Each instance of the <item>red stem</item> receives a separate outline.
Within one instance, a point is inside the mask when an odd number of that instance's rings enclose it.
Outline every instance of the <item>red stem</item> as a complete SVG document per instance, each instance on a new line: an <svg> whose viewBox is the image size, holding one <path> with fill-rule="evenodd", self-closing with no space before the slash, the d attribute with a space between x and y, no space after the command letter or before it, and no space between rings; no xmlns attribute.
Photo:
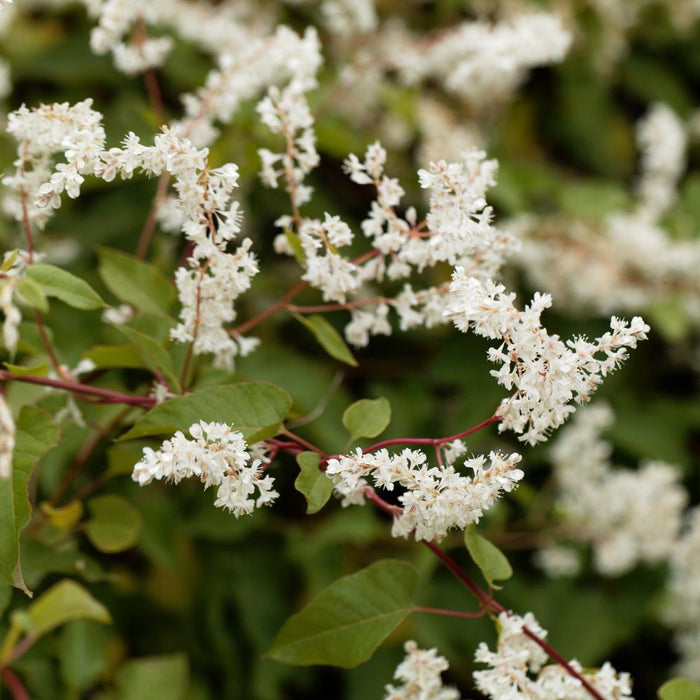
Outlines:
<svg viewBox="0 0 700 700"><path fill-rule="evenodd" d="M10 371L0 370L0 381L16 381L41 385L69 391L73 393L99 397L105 403L120 403L150 407L156 404L156 399L149 396L132 396L109 390L78 383L31 375L13 375Z"/></svg>
<svg viewBox="0 0 700 700"><path fill-rule="evenodd" d="M30 696L24 685L16 674L7 667L0 669L0 677L8 688L14 700L31 700Z"/></svg>
<svg viewBox="0 0 700 700"><path fill-rule="evenodd" d="M447 616L466 618L475 618L482 617L486 611L485 609L473 612L469 612L423 606L415 606L412 612L423 612Z"/></svg>

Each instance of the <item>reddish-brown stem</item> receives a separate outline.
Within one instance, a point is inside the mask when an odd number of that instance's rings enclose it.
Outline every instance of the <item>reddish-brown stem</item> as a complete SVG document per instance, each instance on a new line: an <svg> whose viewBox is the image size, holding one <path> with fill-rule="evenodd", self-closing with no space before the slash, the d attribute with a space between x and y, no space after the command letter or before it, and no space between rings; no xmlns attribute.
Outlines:
<svg viewBox="0 0 700 700"><path fill-rule="evenodd" d="M168 120L166 114L163 100L155 69L151 67L144 72L144 80L150 103L155 113L159 126L166 124Z"/></svg>
<svg viewBox="0 0 700 700"><path fill-rule="evenodd" d="M234 335L242 335L263 321L277 312L285 308L290 300L310 284L305 281L301 281L293 287L276 303L269 307L264 311L245 322L234 328L229 330L229 334Z"/></svg>
<svg viewBox="0 0 700 700"><path fill-rule="evenodd" d="M422 540L423 544L430 549L453 574L479 601L484 611L511 614L488 593L480 588L452 558L434 542ZM591 696L597 700L606 700L603 696L578 672L567 662L565 658L546 642L524 625L523 632L539 646L553 659L563 667L570 675L578 680ZM389 504L376 494L370 487L365 487L364 492L365 496L386 512L394 516L401 515L402 508Z"/></svg>
<svg viewBox="0 0 700 700"><path fill-rule="evenodd" d="M157 211L167 191L170 179L170 174L166 171L161 173L156 192L140 235L136 253L136 257L141 260L145 259L147 254L156 224Z"/></svg>
<svg viewBox="0 0 700 700"><path fill-rule="evenodd" d="M480 611L468 612L449 609L445 609L423 606L415 606L412 612L424 612L439 615L466 618L477 618L481 617L485 614L486 610L482 608Z"/></svg>
<svg viewBox="0 0 700 700"><path fill-rule="evenodd" d="M484 428L493 423L501 420L501 416L494 415L479 424L457 434L440 438L399 438L382 441L374 444L363 450L364 454L370 453L387 446L403 444L428 445L439 446L443 444L457 440L472 434Z"/></svg>
<svg viewBox="0 0 700 700"><path fill-rule="evenodd" d="M37 309L35 309L35 319L41 341L49 357L51 363L59 376L66 378L65 372L59 361L54 349L47 335L41 312Z"/></svg>
<svg viewBox="0 0 700 700"><path fill-rule="evenodd" d="M57 380L45 377L30 375L13 375L10 371L0 370L0 381L16 381L46 386L69 391L73 393L97 397L105 403L121 403L149 407L155 405L156 399L149 396L133 396L109 390L69 381Z"/></svg>
<svg viewBox="0 0 700 700"><path fill-rule="evenodd" d="M320 313L343 310L350 310L354 308L371 305L375 305L383 303L387 301L386 297L379 296L374 298L356 300L351 302L331 304L309 305L296 305L288 304L285 308L290 311L303 314L308 313Z"/></svg>
<svg viewBox="0 0 700 700"><path fill-rule="evenodd" d="M283 430L282 433L300 445L306 448L307 450L315 452L325 459L328 457L324 452L310 442L288 430Z"/></svg>
<svg viewBox="0 0 700 700"><path fill-rule="evenodd" d="M422 541L477 598L486 609L499 613L512 614L478 586L461 568L452 558L437 545L432 542ZM597 700L606 700L588 681L584 676L573 668L565 658L545 641L526 626L523 626L523 633L538 645L570 675L578 680L590 695Z"/></svg>
<svg viewBox="0 0 700 700"><path fill-rule="evenodd" d="M76 478L84 466L102 441L120 425L122 421L132 408L128 406L121 411L105 426L101 428L97 428L86 441L78 453L71 467L65 474L58 488L51 498L50 503L54 506L59 503L63 495ZM80 500L81 496L76 496L76 500Z"/></svg>
<svg viewBox="0 0 700 700"><path fill-rule="evenodd" d="M13 700L31 700L30 696L24 685L16 674L8 668L5 667L0 670L0 676L12 695Z"/></svg>

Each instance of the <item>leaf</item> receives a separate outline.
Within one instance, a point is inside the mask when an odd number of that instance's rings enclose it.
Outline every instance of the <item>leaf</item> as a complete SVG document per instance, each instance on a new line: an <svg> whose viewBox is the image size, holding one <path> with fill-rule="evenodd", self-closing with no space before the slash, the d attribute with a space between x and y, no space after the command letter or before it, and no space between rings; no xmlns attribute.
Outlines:
<svg viewBox="0 0 700 700"><path fill-rule="evenodd" d="M84 353L83 357L92 361L97 369L118 368L147 368L148 364L144 360L141 352L136 344L126 344L109 346L101 345L96 346Z"/></svg>
<svg viewBox="0 0 700 700"><path fill-rule="evenodd" d="M48 301L39 283L30 278L25 276L18 284L17 290L21 297L31 306L38 309L44 313L48 312L49 308Z"/></svg>
<svg viewBox="0 0 700 700"><path fill-rule="evenodd" d="M32 406L23 406L17 419L12 473L8 479L0 479L0 578L9 583L17 584L27 592L21 580L13 581L13 572L19 563L19 533L30 520L31 506L28 498L27 483L35 466L41 457L58 443L60 436L60 431L46 411Z"/></svg>
<svg viewBox="0 0 700 700"><path fill-rule="evenodd" d="M294 317L308 329L311 331L319 343L330 356L351 366L357 366L357 362L342 337L334 327L322 316L315 314L307 317L294 313Z"/></svg>
<svg viewBox="0 0 700 700"><path fill-rule="evenodd" d="M305 452L298 455L296 459L300 467L300 473L295 482L296 489L307 499L307 514L313 514L319 511L328 501L333 489L333 482L319 469L320 455L314 452Z"/></svg>
<svg viewBox="0 0 700 700"><path fill-rule="evenodd" d="M306 255L298 235L289 229L285 228L284 230L284 234L294 254L295 258L299 264L303 264L306 259Z"/></svg>
<svg viewBox="0 0 700 700"><path fill-rule="evenodd" d="M354 403L346 409L343 415L343 424L350 434L353 440L363 437L374 438L385 430L391 419L391 405L386 398L382 397L375 400L363 399Z"/></svg>
<svg viewBox="0 0 700 700"><path fill-rule="evenodd" d="M38 283L44 295L54 297L75 308L85 310L100 308L107 306L103 300L89 284L80 278L56 266L45 264L31 264L27 269L25 277Z"/></svg>
<svg viewBox="0 0 700 700"><path fill-rule="evenodd" d="M496 588L501 588L494 585L494 580L506 580L512 576L513 571L505 555L487 539L477 533L473 523L466 529L464 537L466 546L472 559L477 565L490 586Z"/></svg>
<svg viewBox="0 0 700 700"><path fill-rule="evenodd" d="M88 691L113 662L113 655L115 643L112 631L103 625L90 620L75 620L65 625L61 634L61 639L58 647L61 675L65 684L73 691ZM79 697L81 692L77 692L72 697Z"/></svg>
<svg viewBox="0 0 700 700"><path fill-rule="evenodd" d="M106 495L92 498L88 503L88 508L92 516L85 526L86 535L92 544L99 550L106 553L113 553L123 551L135 545L142 527L142 518L138 511L128 502L120 497L112 495Z"/></svg>
<svg viewBox="0 0 700 700"><path fill-rule="evenodd" d="M69 532L75 527L82 517L84 510L81 501L75 500L62 507L55 507L47 502L42 503L40 507L42 512L47 515L49 520L58 528L64 532Z"/></svg>
<svg viewBox="0 0 700 700"><path fill-rule="evenodd" d="M100 277L109 290L121 301L129 304L142 311L162 315L167 313L175 298L175 290L165 275L155 266L126 253L106 248L99 248L98 252Z"/></svg>
<svg viewBox="0 0 700 700"><path fill-rule="evenodd" d="M391 560L382 560L354 574L341 578L323 591L300 612L292 616L285 624L266 655L280 661L297 665L323 664L351 668L369 659L377 647L411 612L413 595L418 577L414 568L406 562Z"/></svg>
<svg viewBox="0 0 700 700"><path fill-rule="evenodd" d="M270 427L278 427L289 411L292 401L288 393L273 384L265 382L242 382L237 384L207 387L187 395L168 400L157 406L140 418L128 432L118 439L123 440L150 435L172 433L178 430L186 431L193 424L201 420L208 422L221 422L232 426L239 430L253 442L260 439L259 434L262 429Z"/></svg>
<svg viewBox="0 0 700 700"><path fill-rule="evenodd" d="M116 678L118 689L117 700L142 700L146 697L150 700L185 700L188 689L189 672L187 658L184 654L171 654L173 655L153 656L129 661L120 670Z"/></svg>
<svg viewBox="0 0 700 700"><path fill-rule="evenodd" d="M26 375L41 376L46 376L48 373L48 365L44 363L28 367L16 365L5 362L4 365L13 376L22 376Z"/></svg>
<svg viewBox="0 0 700 700"><path fill-rule="evenodd" d="M176 391L180 391L180 382L173 369L171 357L159 342L145 334L127 326L119 325L114 327L116 328L139 348L142 358L149 367L159 372Z"/></svg>
<svg viewBox="0 0 700 700"><path fill-rule="evenodd" d="M661 700L700 700L700 685L687 679L677 678L668 681L661 686L658 691L658 698Z"/></svg>
<svg viewBox="0 0 700 700"><path fill-rule="evenodd" d="M111 618L107 609L84 588L73 580L65 579L53 586L43 594L24 611L18 611L13 614L13 626L20 626L27 634L36 639L71 620L88 619L110 624Z"/></svg>

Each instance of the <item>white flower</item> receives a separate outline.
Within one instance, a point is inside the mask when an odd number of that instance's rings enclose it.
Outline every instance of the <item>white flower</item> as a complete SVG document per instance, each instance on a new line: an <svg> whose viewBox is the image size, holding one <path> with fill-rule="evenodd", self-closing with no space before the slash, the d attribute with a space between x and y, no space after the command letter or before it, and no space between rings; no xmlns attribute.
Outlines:
<svg viewBox="0 0 700 700"><path fill-rule="evenodd" d="M13 452L15 444L15 424L8 405L5 399L4 393L0 389L0 479L6 479L10 478L12 471Z"/></svg>
<svg viewBox="0 0 700 700"><path fill-rule="evenodd" d="M465 461L465 466L473 471L473 476L465 477L458 473L452 465L428 467L426 455L422 451L405 449L399 454L390 455L385 448L370 454L364 454L358 449L353 453L329 460L325 473L333 481L336 494L341 497L343 506L365 503L364 489L372 485L391 491L398 486L401 493L397 499L403 507L400 514L395 515L391 535L407 537L413 534L416 540L431 540L443 538L451 528L464 529L472 522L478 522L484 512L493 505L501 493L513 490L524 473L516 467L521 458L516 452L506 457L499 452L490 452L488 466L484 456L475 457Z"/></svg>
<svg viewBox="0 0 700 700"><path fill-rule="evenodd" d="M263 460L259 448L253 447L249 450L242 434L221 423L199 421L188 428L193 439L188 439L179 430L170 440L166 440L158 451L145 447L142 459L134 467L132 478L141 485L149 484L153 479L177 482L185 478L196 477L202 481L205 489L216 485L218 494L214 505L230 510L236 517L251 513L254 508L271 503L277 498L278 494L272 487L274 482L271 476L264 476ZM257 451L259 456L251 460L252 451Z"/></svg>
<svg viewBox="0 0 700 700"><path fill-rule="evenodd" d="M500 346L490 348L488 358L501 367L491 372L498 382L513 394L501 402L497 412L502 419L498 430L511 429L521 434L520 440L532 444L546 440L549 432L563 423L575 409L570 402L582 403L587 401L606 375L613 371L627 356L627 349L636 347L637 341L645 339L649 328L640 317L634 317L629 324L615 317L610 318L611 331L591 342L581 337L563 343L557 335L550 335L541 324L540 317L543 311L551 305L551 296L537 292L525 310L519 311L513 305L515 293L506 293L505 287L490 280L482 281L466 275L463 267L457 267L450 286L451 298L444 313L464 333L470 328L480 335L501 341Z"/></svg>
<svg viewBox="0 0 700 700"><path fill-rule="evenodd" d="M459 700L459 692L454 688L443 686L440 674L448 669L449 665L445 658L437 654L437 649L420 650L415 641L409 640L404 645L406 656L394 673L394 679L402 681L402 685L396 686L390 684L386 685L384 700Z"/></svg>

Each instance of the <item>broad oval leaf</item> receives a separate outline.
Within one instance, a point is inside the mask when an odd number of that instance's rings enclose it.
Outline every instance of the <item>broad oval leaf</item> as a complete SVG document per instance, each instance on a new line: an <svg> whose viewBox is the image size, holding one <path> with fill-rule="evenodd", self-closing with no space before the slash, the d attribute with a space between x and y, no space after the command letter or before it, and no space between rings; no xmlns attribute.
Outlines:
<svg viewBox="0 0 700 700"><path fill-rule="evenodd" d="M84 280L58 267L47 264L33 264L27 267L26 277L38 283L44 295L50 297L54 297L75 308L85 310L95 309L105 307L105 303L96 291Z"/></svg>
<svg viewBox="0 0 700 700"><path fill-rule="evenodd" d="M343 415L343 424L350 434L353 440L363 437L374 438L385 430L391 419L391 405L386 398L382 397L375 400L363 399L354 403L346 409Z"/></svg>
<svg viewBox="0 0 700 700"><path fill-rule="evenodd" d="M661 686L658 691L658 698L661 700L700 700L700 685L687 679L677 678L668 681Z"/></svg>
<svg viewBox="0 0 700 700"><path fill-rule="evenodd" d="M252 442L261 439L262 430L271 426L277 427L286 416L292 404L291 398L287 392L273 384L265 382L242 382L237 384L207 387L187 395L171 399L157 406L140 418L128 432L118 439L123 440L150 435L172 433L178 430L188 430L191 425L201 420L208 422L221 422L236 427Z"/></svg>
<svg viewBox="0 0 700 700"><path fill-rule="evenodd" d="M48 312L49 308L48 301L42 289L40 284L29 277L25 276L18 284L17 290L21 297L31 306L38 309L43 312Z"/></svg>
<svg viewBox="0 0 700 700"><path fill-rule="evenodd" d="M85 526L86 535L92 544L99 550L106 553L114 553L123 551L135 545L138 539L143 523L140 513L125 499L112 495L105 495L91 499L88 503L88 508L92 516Z"/></svg>
<svg viewBox="0 0 700 700"><path fill-rule="evenodd" d="M95 346L83 354L83 358L91 360L94 364L96 369L125 368L148 368L148 364L143 358L143 354L135 344L126 344L122 345L99 345Z"/></svg>
<svg viewBox="0 0 700 700"><path fill-rule="evenodd" d="M49 502L43 502L40 506L42 512L46 514L50 522L63 532L69 532L76 526L83 516L84 509L81 501L74 500L64 506L56 507L52 506Z"/></svg>
<svg viewBox="0 0 700 700"><path fill-rule="evenodd" d="M466 546L472 559L478 566L489 585L495 588L494 581L509 579L512 575L513 571L505 555L487 539L477 533L475 526L471 524L467 529L464 536Z"/></svg>
<svg viewBox="0 0 700 700"><path fill-rule="evenodd" d="M319 511L328 501L333 489L333 482L319 469L320 455L314 452L303 452L296 457L301 471L295 482L295 487L307 500L307 514L313 514Z"/></svg>
<svg viewBox="0 0 700 700"><path fill-rule="evenodd" d="M178 378L175 374L170 356L163 346L155 339L146 334L127 326L119 325L115 327L131 341L137 346L144 361L149 368L159 371L174 390L179 391L180 387L180 383Z"/></svg>
<svg viewBox="0 0 700 700"><path fill-rule="evenodd" d="M185 654L170 654L172 655L154 656L131 660L122 666L116 676L116 683L119 690L118 700L141 700L145 698L152 700L185 700L188 696L189 674L188 660Z"/></svg>
<svg viewBox="0 0 700 700"><path fill-rule="evenodd" d="M325 317L315 314L307 317L294 313L295 318L307 328L311 331L319 343L330 356L351 366L357 366L357 362L342 337Z"/></svg>
<svg viewBox="0 0 700 700"><path fill-rule="evenodd" d="M110 623L111 619L108 610L84 588L74 581L67 579L54 585L29 606L26 611L18 611L19 615L13 620L13 626L17 621L29 635L35 638L41 637L66 622L79 619L91 619L99 622Z"/></svg>
<svg viewBox="0 0 700 700"><path fill-rule="evenodd" d="M99 248L98 252L100 277L112 294L121 301L129 304L144 312L166 315L175 298L175 291L173 286L161 271L153 265L126 253L106 248Z"/></svg>
<svg viewBox="0 0 700 700"><path fill-rule="evenodd" d="M297 665L323 664L351 668L369 659L380 644L405 618L412 611L412 600L418 577L416 570L406 562L384 559L354 574L341 578L323 591L300 612L292 616L285 624L266 655L279 661Z"/></svg>
<svg viewBox="0 0 700 700"><path fill-rule="evenodd" d="M35 466L41 457L58 443L60 436L60 431L46 411L32 406L23 406L16 422L15 446L13 454L12 473L8 479L0 479L0 579L14 584L28 592L21 579L21 575L17 578L13 578L13 574L19 563L19 533L30 520L31 508L27 491L27 483Z"/></svg>

